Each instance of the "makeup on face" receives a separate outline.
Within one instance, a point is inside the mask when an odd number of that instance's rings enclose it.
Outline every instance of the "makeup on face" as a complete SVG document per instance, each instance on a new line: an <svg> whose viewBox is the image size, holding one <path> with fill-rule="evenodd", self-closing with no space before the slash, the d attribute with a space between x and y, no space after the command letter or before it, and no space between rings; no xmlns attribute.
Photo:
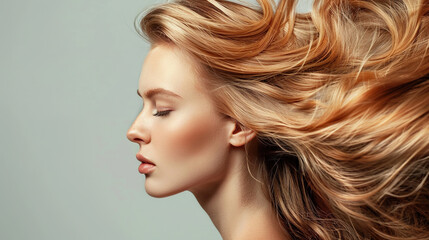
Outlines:
<svg viewBox="0 0 429 240"><path fill-rule="evenodd" d="M194 70L195 63L185 56L175 47L164 45L159 45L151 49L143 64L137 94L142 97L144 104L142 111L138 116L130 128L127 135L130 140L140 145L139 154L152 161L152 164L141 162L138 171L146 176L145 187L148 194L157 197L167 196L183 191L193 189L218 179L225 170L227 155L229 148L227 122L215 109L209 95L199 89L199 82L200 77Z"/></svg>

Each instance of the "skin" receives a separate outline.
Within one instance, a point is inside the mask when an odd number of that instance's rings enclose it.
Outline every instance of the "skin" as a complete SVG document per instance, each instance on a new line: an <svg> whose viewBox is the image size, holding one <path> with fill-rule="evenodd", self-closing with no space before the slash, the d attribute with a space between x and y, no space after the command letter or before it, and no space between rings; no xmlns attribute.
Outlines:
<svg viewBox="0 0 429 240"><path fill-rule="evenodd" d="M144 107L127 132L128 139L140 145L140 153L156 165L154 170L146 175L145 188L147 193L153 197L166 197L184 191L192 192L202 207L206 211L224 239L232 239L236 240L245 239L285 239L280 226L277 221L268 201L262 191L260 184L249 174L246 163L246 153L244 147L247 143L248 159L256 158L255 132L241 129L236 121L217 112L210 96L198 80L202 77L195 71L196 63L190 58L173 45L159 44L153 45L143 64L139 82L138 92L142 97ZM168 90L180 96L175 97L164 94L158 94L148 97L143 93L154 88L160 88ZM163 112L168 114L164 116L156 116L156 112Z"/></svg>

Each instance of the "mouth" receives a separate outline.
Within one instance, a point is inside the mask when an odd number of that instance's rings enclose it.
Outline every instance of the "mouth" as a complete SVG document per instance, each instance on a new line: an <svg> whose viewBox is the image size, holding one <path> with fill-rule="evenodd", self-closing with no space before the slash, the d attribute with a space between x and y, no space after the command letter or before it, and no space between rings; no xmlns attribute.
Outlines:
<svg viewBox="0 0 429 240"><path fill-rule="evenodd" d="M154 163L145 157L140 153L137 153L136 156L137 159L143 163L145 163L157 166L154 164Z"/></svg>

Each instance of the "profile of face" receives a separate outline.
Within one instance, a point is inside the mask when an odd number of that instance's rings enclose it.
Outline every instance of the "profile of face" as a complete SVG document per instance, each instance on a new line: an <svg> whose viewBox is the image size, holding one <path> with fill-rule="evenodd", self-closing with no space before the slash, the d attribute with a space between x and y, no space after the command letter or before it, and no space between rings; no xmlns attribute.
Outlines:
<svg viewBox="0 0 429 240"><path fill-rule="evenodd" d="M235 128L235 121L217 112L209 94L201 88L199 74L194 70L195 62L182 53L177 47L165 44L159 44L152 47L144 61L139 81L138 94L142 96L143 108L127 132L127 137L131 141L139 144L139 153L156 165L149 173L145 173L146 178L145 185L146 192L152 197L166 197L187 190L194 192L204 189L208 186L222 180L227 170L228 164L227 159L230 152L232 136Z"/></svg>

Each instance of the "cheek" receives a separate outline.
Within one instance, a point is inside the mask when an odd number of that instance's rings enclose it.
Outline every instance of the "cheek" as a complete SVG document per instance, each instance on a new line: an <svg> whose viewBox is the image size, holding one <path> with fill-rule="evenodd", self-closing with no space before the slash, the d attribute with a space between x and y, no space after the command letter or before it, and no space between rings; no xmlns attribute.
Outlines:
<svg viewBox="0 0 429 240"><path fill-rule="evenodd" d="M214 113L207 110L203 112L194 109L186 112L182 111L163 121L156 121L156 124L152 125L151 137L152 141L150 144L152 147L154 159L157 160L157 169L147 180L145 184L147 192L155 196L167 196L187 190L195 191L209 183L222 178L226 172L229 147L228 136L228 129L225 121Z"/></svg>
<svg viewBox="0 0 429 240"><path fill-rule="evenodd" d="M168 125L163 128L162 132L163 138L160 142L163 145L159 145L163 153L168 155L171 160L186 160L185 158L198 155L198 152L202 151L211 145L213 139L220 137L219 126L213 116L209 114L208 115L192 116L184 116L171 121Z"/></svg>

